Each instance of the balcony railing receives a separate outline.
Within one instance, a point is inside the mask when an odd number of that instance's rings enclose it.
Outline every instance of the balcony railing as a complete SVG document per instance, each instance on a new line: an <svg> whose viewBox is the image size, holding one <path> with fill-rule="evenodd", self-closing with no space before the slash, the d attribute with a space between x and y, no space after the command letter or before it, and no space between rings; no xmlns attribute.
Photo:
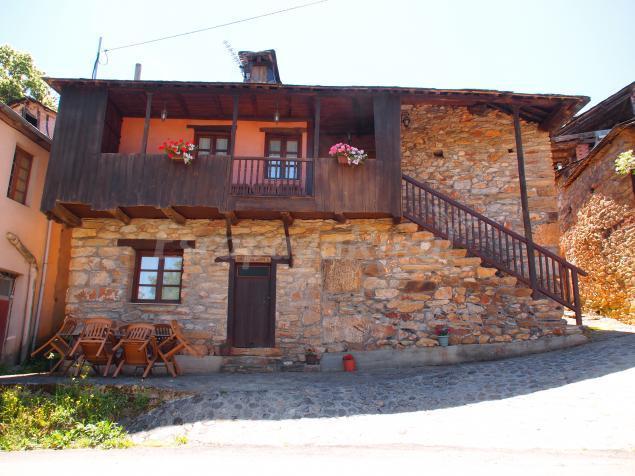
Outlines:
<svg viewBox="0 0 635 476"><path fill-rule="evenodd" d="M232 195L243 196L277 196L281 197L298 196L313 196L313 161L308 159L294 158L235 157L232 162L231 169L231 185L230 190Z"/></svg>

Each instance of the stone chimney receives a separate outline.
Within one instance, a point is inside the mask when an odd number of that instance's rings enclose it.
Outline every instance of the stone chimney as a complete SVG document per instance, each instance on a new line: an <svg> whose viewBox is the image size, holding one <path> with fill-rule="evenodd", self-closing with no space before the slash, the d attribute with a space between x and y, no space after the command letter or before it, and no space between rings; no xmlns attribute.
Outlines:
<svg viewBox="0 0 635 476"><path fill-rule="evenodd" d="M274 50L259 51L261 52L241 51L238 54L243 72L244 82L253 83L266 83L281 84L277 63L276 55Z"/></svg>

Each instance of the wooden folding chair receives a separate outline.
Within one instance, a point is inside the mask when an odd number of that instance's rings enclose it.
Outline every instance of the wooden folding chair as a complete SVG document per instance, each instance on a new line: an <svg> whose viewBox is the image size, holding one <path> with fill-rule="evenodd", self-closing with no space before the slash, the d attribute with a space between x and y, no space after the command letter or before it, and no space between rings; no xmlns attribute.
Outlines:
<svg viewBox="0 0 635 476"><path fill-rule="evenodd" d="M169 369L168 363L172 364L176 373L180 373L175 358L176 354L184 349L196 356L202 357L202 354L191 347L184 335L178 321L173 320L168 324L170 325L171 335L157 346L159 355Z"/></svg>
<svg viewBox="0 0 635 476"><path fill-rule="evenodd" d="M122 337L117 345L112 349L115 353L120 347L123 351L121 359L113 375L113 378L118 376L124 365L129 365L137 367L144 367L144 372L142 378L146 378L158 358L155 346L151 344L155 328L152 324L129 324L126 329L126 334Z"/></svg>
<svg viewBox="0 0 635 476"><path fill-rule="evenodd" d="M78 366L75 376L79 375L85 363L89 363L97 375L99 375L99 366L105 366L103 376L106 377L115 357L113 347L116 343L113 334L114 323L111 319L97 318L86 320L82 331L70 354L73 357L79 348L82 354L78 357Z"/></svg>
<svg viewBox="0 0 635 476"><path fill-rule="evenodd" d="M47 352L45 353L55 352L60 355L60 359L52 368L49 373L52 374L66 361L70 361L69 369L74 359L71 358L71 351L75 340L74 332L79 324L79 320L67 315L64 320L61 327L57 331L48 341L30 354L32 358L41 352Z"/></svg>
<svg viewBox="0 0 635 476"><path fill-rule="evenodd" d="M173 333L171 325L168 323L156 323L154 326L154 343L157 354L165 366L168 372L174 377L181 373L176 360L172 358L171 361L165 360L165 353L169 352L177 344L173 338Z"/></svg>

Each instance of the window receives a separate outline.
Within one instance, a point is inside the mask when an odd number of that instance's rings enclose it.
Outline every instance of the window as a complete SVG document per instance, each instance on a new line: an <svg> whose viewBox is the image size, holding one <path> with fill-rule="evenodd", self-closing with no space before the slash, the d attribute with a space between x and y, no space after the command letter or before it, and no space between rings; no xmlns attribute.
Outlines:
<svg viewBox="0 0 635 476"><path fill-rule="evenodd" d="M34 127L38 128L38 118L34 115L24 108L24 118L25 118L27 122L31 123Z"/></svg>
<svg viewBox="0 0 635 476"><path fill-rule="evenodd" d="M211 155L228 156L230 153L230 135L223 133L198 133L197 131L195 138L195 143L197 147L197 151L198 157L206 157Z"/></svg>
<svg viewBox="0 0 635 476"><path fill-rule="evenodd" d="M183 264L183 253L181 249L176 251L165 251L160 253L155 251L137 251L132 301L137 302L164 303L179 303L180 299Z"/></svg>
<svg viewBox="0 0 635 476"><path fill-rule="evenodd" d="M12 199L20 203L25 204L26 200L29 180L32 164L33 157L20 149L16 147L10 178L7 196Z"/></svg>
<svg viewBox="0 0 635 476"><path fill-rule="evenodd" d="M280 135L266 134L266 149L265 153L266 157L292 159L301 157L301 136L297 135ZM266 178L271 179L291 179L295 180L299 179L299 167L300 163L292 160L267 160Z"/></svg>

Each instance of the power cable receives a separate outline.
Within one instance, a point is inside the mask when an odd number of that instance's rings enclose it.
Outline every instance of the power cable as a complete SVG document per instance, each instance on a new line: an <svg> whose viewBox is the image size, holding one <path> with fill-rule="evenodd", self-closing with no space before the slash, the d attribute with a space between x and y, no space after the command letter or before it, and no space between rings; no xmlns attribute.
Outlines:
<svg viewBox="0 0 635 476"><path fill-rule="evenodd" d="M270 16L295 10L323 3L327 2L329 0L320 0L288 8L262 14L247 18L237 20L209 27L191 31L172 35L149 40L110 48L103 50L106 52L148 44L169 39L180 37L224 27L258 19Z"/></svg>

